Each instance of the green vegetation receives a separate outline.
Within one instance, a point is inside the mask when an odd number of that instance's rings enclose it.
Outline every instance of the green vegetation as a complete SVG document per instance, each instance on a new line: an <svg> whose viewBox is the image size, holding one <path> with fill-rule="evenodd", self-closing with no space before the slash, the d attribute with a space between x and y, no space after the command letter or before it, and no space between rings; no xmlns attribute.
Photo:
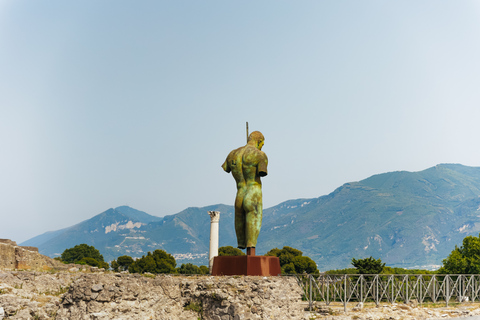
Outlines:
<svg viewBox="0 0 480 320"><path fill-rule="evenodd" d="M203 308L202 304L198 302L190 301L184 306L184 310L190 310L195 312L199 315L198 319L204 319L203 316Z"/></svg>
<svg viewBox="0 0 480 320"><path fill-rule="evenodd" d="M147 255L135 260L129 256L121 256L111 262L111 267L115 272L127 270L132 273L147 273L156 274L161 273L196 274L201 275L209 273L209 268L205 266L197 266L191 263L183 264L178 268L175 268L176 262L172 255L163 250L156 250L152 253L148 252Z"/></svg>
<svg viewBox="0 0 480 320"><path fill-rule="evenodd" d="M199 267L191 263L186 263L188 264L182 264L178 269L177 267L177 272L180 274L208 274L209 272L209 268L205 266L201 266Z"/></svg>
<svg viewBox="0 0 480 320"><path fill-rule="evenodd" d="M319 272L315 263L310 257L304 256L302 251L286 246L281 249L275 248L267 252L266 256L274 256L279 257L282 274L301 274L299 273L318 274Z"/></svg>
<svg viewBox="0 0 480 320"><path fill-rule="evenodd" d="M38 292L39 295L48 295L59 296L65 293L69 290L69 286L64 287L60 285L57 291L52 291L48 290L44 292Z"/></svg>
<svg viewBox="0 0 480 320"><path fill-rule="evenodd" d="M326 274L338 275L345 274L358 274L358 270L355 268L347 268L343 269L339 269L329 270L324 273Z"/></svg>
<svg viewBox="0 0 480 320"><path fill-rule="evenodd" d="M128 270L131 264L133 264L134 261L132 257L125 255L117 258L117 260L112 260L111 263L111 267L114 271L118 272L119 271L123 271Z"/></svg>
<svg viewBox="0 0 480 320"><path fill-rule="evenodd" d="M385 266L385 263L382 263L381 259L374 259L371 255L371 257L362 259L358 259L352 258L351 263L355 268L349 268L334 270L330 270L325 272L325 274L337 275L348 274L435 274L435 271L431 271L419 269L408 269Z"/></svg>
<svg viewBox="0 0 480 320"><path fill-rule="evenodd" d="M100 253L95 247L84 244L80 244L68 249L64 250L60 258L62 262L67 263L73 263L77 264L88 265L108 269L109 267L108 263L105 262L103 257Z"/></svg>
<svg viewBox="0 0 480 320"><path fill-rule="evenodd" d="M67 249L62 253L61 257L62 261L69 263L74 263L86 257L92 258L98 261L104 261L103 257L100 253L95 247L84 244L80 244L73 247L74 248Z"/></svg>
<svg viewBox="0 0 480 320"><path fill-rule="evenodd" d="M120 271L119 269L119 265L116 260L112 260L110 264L112 270L116 272Z"/></svg>
<svg viewBox="0 0 480 320"><path fill-rule="evenodd" d="M383 269L382 273L385 274L435 274L436 272L437 271L432 271L420 269L413 269L395 268L394 268L386 266Z"/></svg>
<svg viewBox="0 0 480 320"><path fill-rule="evenodd" d="M478 237L472 236L468 236L463 239L463 244L459 249L456 245L455 248L446 259L443 260L443 265L438 271L439 274L476 274L480 273L480 234Z"/></svg>
<svg viewBox="0 0 480 320"><path fill-rule="evenodd" d="M163 250L157 250L152 253L148 252L146 256L142 256L142 258L136 260L130 265L128 269L130 273L143 273L147 272L156 274L163 273L171 274L176 273L176 262L174 257L170 254Z"/></svg>
<svg viewBox="0 0 480 320"><path fill-rule="evenodd" d="M80 260L75 262L76 264L93 266L95 267L108 269L109 267L108 263L101 261L97 261L96 259L89 257L85 257Z"/></svg>
<svg viewBox="0 0 480 320"><path fill-rule="evenodd" d="M374 259L371 255L369 258L359 259L352 258L352 260L351 264L357 269L359 274L378 274L382 273L385 263L381 263L381 259Z"/></svg>
<svg viewBox="0 0 480 320"><path fill-rule="evenodd" d="M221 256L241 256L245 255L240 249L232 247L233 246L223 246L218 249L218 255Z"/></svg>

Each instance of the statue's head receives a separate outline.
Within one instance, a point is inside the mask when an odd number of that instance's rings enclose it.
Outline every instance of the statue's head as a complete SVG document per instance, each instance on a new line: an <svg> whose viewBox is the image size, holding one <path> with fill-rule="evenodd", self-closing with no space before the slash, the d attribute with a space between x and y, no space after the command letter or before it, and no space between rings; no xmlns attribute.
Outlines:
<svg viewBox="0 0 480 320"><path fill-rule="evenodd" d="M258 131L253 131L249 136L247 142L249 144L253 144L260 150L261 150L264 144L264 141L265 139L262 133Z"/></svg>

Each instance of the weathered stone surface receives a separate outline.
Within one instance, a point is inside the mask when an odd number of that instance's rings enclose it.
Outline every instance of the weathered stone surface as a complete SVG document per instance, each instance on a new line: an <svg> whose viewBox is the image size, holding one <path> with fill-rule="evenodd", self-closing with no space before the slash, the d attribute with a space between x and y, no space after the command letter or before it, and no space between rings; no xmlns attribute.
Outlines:
<svg viewBox="0 0 480 320"><path fill-rule="evenodd" d="M13 246L17 246L17 243L16 242L9 239L0 239L0 243L5 244L7 244Z"/></svg>
<svg viewBox="0 0 480 320"><path fill-rule="evenodd" d="M307 303L301 301L301 291L295 279L291 277L240 277L180 276L162 275L145 277L137 274L64 272L53 273L18 271L0 271L0 309L3 309L5 319L75 320L92 319L106 320L149 319L203 319L207 320L288 319L371 320L389 319L393 320L434 319L480 315L480 304L468 302L454 308L425 308L414 303L407 304L383 304L377 307L372 303L365 303L363 309L354 311L355 303L351 303L346 314L340 304L327 305L319 303L312 313L305 311Z"/></svg>
<svg viewBox="0 0 480 320"><path fill-rule="evenodd" d="M402 303L396 304L385 303L377 306L373 303L368 303L364 304L363 309L355 309L355 304L351 303L347 308L348 312L344 314L343 307L339 303L331 306L326 306L323 302L316 307L316 314L304 314L307 319L349 320L407 320L430 319L437 319L457 317L468 317L480 314L480 305L477 303L466 304L462 306L452 307L438 306L430 308L418 305L414 307Z"/></svg>
<svg viewBox="0 0 480 320"><path fill-rule="evenodd" d="M61 300L61 296L67 291L68 285L79 275L59 273L55 274L35 272L10 272L0 271L0 307L4 309L6 319L53 319L59 307Z"/></svg>
<svg viewBox="0 0 480 320"><path fill-rule="evenodd" d="M38 248L17 246L16 242L6 239L0 239L0 269L7 270L13 270L17 269L24 270L32 270L43 271L55 269L63 269L67 267L60 262L38 253Z"/></svg>
<svg viewBox="0 0 480 320"><path fill-rule="evenodd" d="M303 319L303 311L300 302L301 292L295 279L278 277L259 279L255 277L180 277L165 275L159 275L155 279L134 275L106 274L102 275L86 274L73 284L64 299L55 319L81 319L85 316L109 319L123 317L130 318L177 319L196 319L200 317L207 319L272 319ZM97 296L94 291L101 291ZM103 290L99 290L103 284Z"/></svg>
<svg viewBox="0 0 480 320"><path fill-rule="evenodd" d="M294 278L280 277L265 278L255 277L238 277L182 276L159 275L155 277L147 277L135 274L95 273L79 273L61 272L53 274L49 273L0 271L0 305L9 319L108 319L192 319L197 320L200 316L204 319L303 319L304 312L300 303L301 291Z"/></svg>

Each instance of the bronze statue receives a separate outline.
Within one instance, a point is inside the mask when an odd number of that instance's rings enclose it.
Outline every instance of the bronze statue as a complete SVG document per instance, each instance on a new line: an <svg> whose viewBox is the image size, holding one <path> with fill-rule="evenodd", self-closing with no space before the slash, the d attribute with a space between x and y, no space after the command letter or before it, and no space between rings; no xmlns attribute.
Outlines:
<svg viewBox="0 0 480 320"><path fill-rule="evenodd" d="M235 229L237 237L238 248L243 249L247 248L247 254L251 255L255 255L255 249L262 222L262 196L261 181L260 177L266 176L268 160L266 154L261 150L264 144L264 137L262 133L258 131L254 131L248 137L246 145L230 152L222 166L227 173L231 172L236 182L237 188L237 192L235 202Z"/></svg>

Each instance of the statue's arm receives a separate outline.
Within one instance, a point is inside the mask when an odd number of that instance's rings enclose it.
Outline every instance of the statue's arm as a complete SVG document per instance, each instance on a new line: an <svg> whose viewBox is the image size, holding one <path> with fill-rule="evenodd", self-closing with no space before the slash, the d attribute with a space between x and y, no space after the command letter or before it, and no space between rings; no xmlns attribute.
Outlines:
<svg viewBox="0 0 480 320"><path fill-rule="evenodd" d="M268 159L265 153L262 152L259 160L260 160L258 164L258 172L259 176L263 177L267 175L268 174L267 167L268 163Z"/></svg>

